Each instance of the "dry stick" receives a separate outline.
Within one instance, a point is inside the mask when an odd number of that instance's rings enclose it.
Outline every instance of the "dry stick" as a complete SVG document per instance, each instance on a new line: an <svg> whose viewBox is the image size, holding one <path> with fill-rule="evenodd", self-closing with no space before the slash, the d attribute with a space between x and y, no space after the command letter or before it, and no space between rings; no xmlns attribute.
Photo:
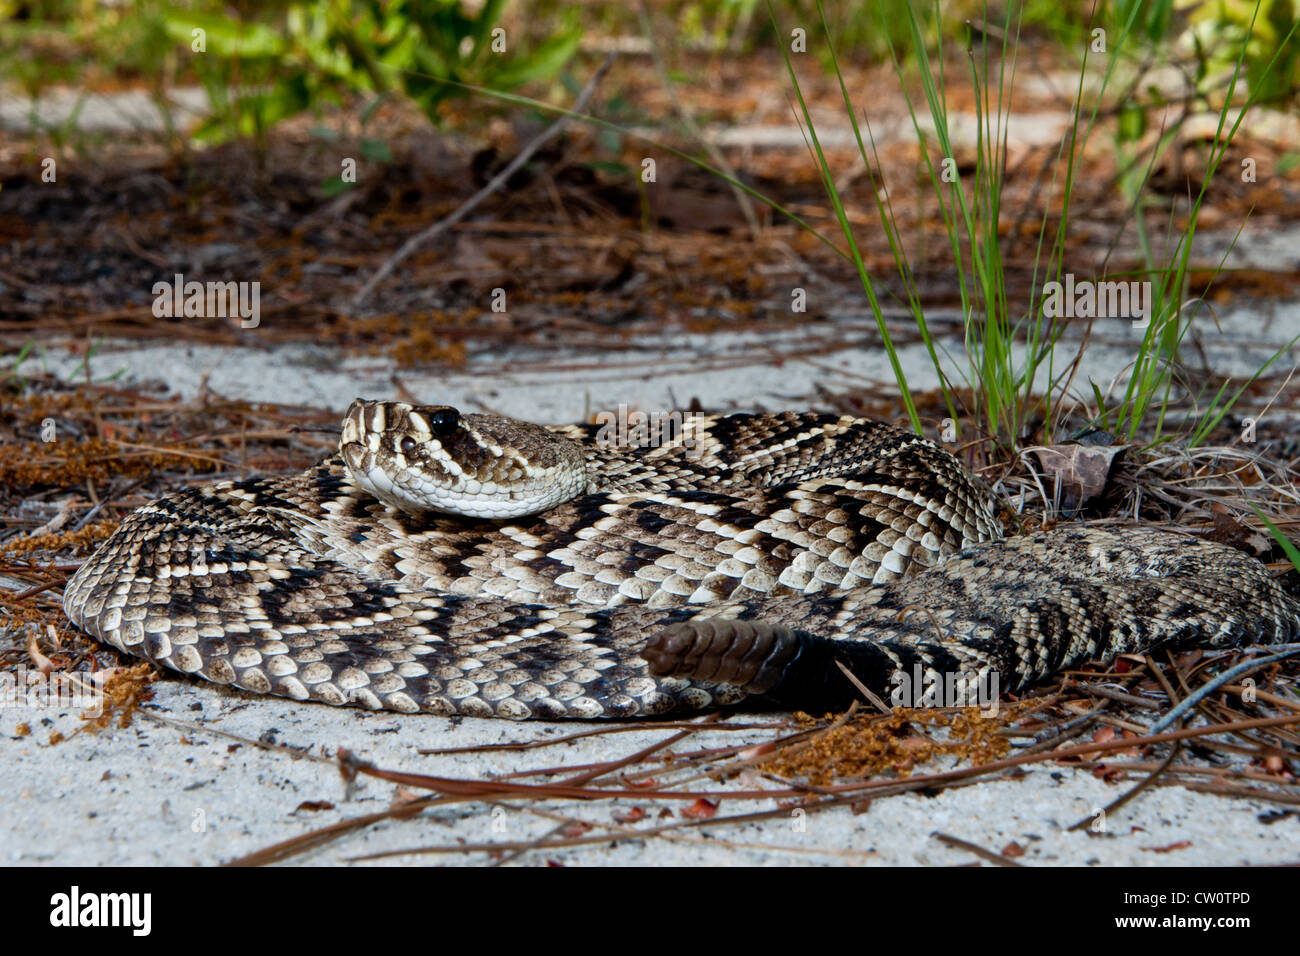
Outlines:
<svg viewBox="0 0 1300 956"><path fill-rule="evenodd" d="M1022 752L1018 755L975 766L910 777L912 783L930 785L963 778L976 774L986 774L1030 763L1057 761L1083 755L1133 748L1184 739L1265 727L1280 726L1300 722L1300 715L1252 719L1165 732L1161 734L1140 738L1128 738L1077 745L1043 754ZM807 786L809 792L824 794L839 794L851 790L855 795L872 796L872 791L891 785L894 781L876 781L864 784L836 785L821 787Z"/></svg>
<svg viewBox="0 0 1300 956"><path fill-rule="evenodd" d="M1107 751L1174 739L1199 736L1249 727L1270 726L1297 722L1294 717L1271 718L1189 729L1165 734L1158 740L1120 740L1068 748L1056 754L1030 757L1024 755L986 765L915 777L901 784L896 781L881 781L865 786L818 788L809 787L800 792L768 792L765 797L805 796L809 793L831 794L831 799L810 805L808 809L819 810L871 797L880 798L902 792L941 785L945 788L980 782L963 778L977 777L1026 763ZM421 798L395 808L336 823L289 839L229 862L223 865L260 865L283 860L323 845L337 838L383 820L411 816L431 806L476 800L473 794ZM387 852L352 858L362 860L409 853L438 853L512 850L518 848L547 849L627 839L617 835L575 838L550 846L536 846L532 843L469 844ZM741 823L789 815L787 807L654 828L641 832L642 837L653 836L664 830ZM649 799L659 794L630 792L606 791L603 796L627 796ZM1257 795L1268 800L1272 795Z"/></svg>
<svg viewBox="0 0 1300 956"><path fill-rule="evenodd" d="M1101 718L1108 703L1104 701L1086 713L1049 727L1035 735L1035 741L1021 749L1021 755L1035 753L1051 749L1065 741L1081 735L1094 723Z"/></svg>
<svg viewBox="0 0 1300 956"><path fill-rule="evenodd" d="M657 834L658 838L669 842L708 846L730 850L755 849L771 852L780 852L821 855L847 858L864 857L873 851L848 849L839 850L816 846L795 847L769 843L744 842L706 835L702 837L675 834L671 830ZM611 833L615 840L619 839L640 840L645 831L623 824L613 824L597 820L581 820L587 827L598 828ZM559 815L538 807L528 806L523 809L542 818L559 820L564 818Z"/></svg>
<svg viewBox="0 0 1300 956"><path fill-rule="evenodd" d="M714 713L692 727L680 731L667 738L653 743L629 755L584 771L578 774L558 781L558 785L577 786L588 784L602 777L631 765L642 761L655 753L679 742L714 723L720 715Z"/></svg>
<svg viewBox="0 0 1300 956"><path fill-rule="evenodd" d="M261 866L281 861L318 848L340 837L382 821L408 817L423 811L426 807L438 802L438 798L422 798L362 816L343 820L248 854L222 863L223 867Z"/></svg>
<svg viewBox="0 0 1300 956"><path fill-rule="evenodd" d="M1174 780L1162 785L1179 786L1189 791L1199 792L1279 803L1300 805L1300 795L1272 792L1253 787L1221 785L1208 782L1186 781Z"/></svg>
<svg viewBox="0 0 1300 956"><path fill-rule="evenodd" d="M1205 684L1171 710L1148 730L1148 734L1157 735L1207 696L1236 678L1270 663L1300 654L1300 644L1281 645L1286 648L1283 652L1243 663L1232 668Z"/></svg>
<svg viewBox="0 0 1300 956"><path fill-rule="evenodd" d="M642 800L661 799L674 801L702 797L732 800L749 800L802 797L811 794L837 795L850 792L868 796L875 790L893 785L894 780L822 786L806 785L779 790L757 791L696 791L638 790L631 788L596 788L546 784L518 784L499 780L450 778L385 770L358 762L356 772L394 783L432 791L440 795L485 800L538 797L590 800L626 797ZM1090 743L1051 752L1043 755L1026 753L973 767L916 776L913 781L941 782L963 778L974 773L982 774L1044 760L1055 760L1241 730L1288 725L1300 722L1300 714L1281 717L1259 718L1168 732L1151 736Z"/></svg>
<svg viewBox="0 0 1300 956"><path fill-rule="evenodd" d="M56 580L32 587L20 592L10 595L13 600L22 600L56 587L62 587L67 581L58 581Z"/></svg>
<svg viewBox="0 0 1300 956"><path fill-rule="evenodd" d="M1111 726L1119 729L1131 731L1138 735L1145 733L1147 728L1143 724L1128 720L1112 715L1103 715L1098 718L1098 722L1104 725Z"/></svg>
<svg viewBox="0 0 1300 956"><path fill-rule="evenodd" d="M570 113L561 116L524 147L510 163L469 199L448 216L408 239L393 256L386 260L354 296L351 308L360 308L378 284L386 278L420 246L461 220L510 179L533 155L539 148L559 134L573 118L571 114L581 113L612 64L615 56L611 53L595 72L575 101Z"/></svg>
<svg viewBox="0 0 1300 956"><path fill-rule="evenodd" d="M1136 785L1101 809L1103 818L1132 800L1155 783L1158 778L1167 771L1181 752L1183 745L1183 741L1176 741L1173 746L1167 758L1151 773ZM1095 816L1091 814L1082 818L1066 830L1070 832L1085 829L1093 822ZM1090 835L1097 835L1097 831L1088 830Z"/></svg>
<svg viewBox="0 0 1300 956"><path fill-rule="evenodd" d="M846 724L858 713L859 706L857 701L853 701L848 709L825 727L810 731L798 731L769 742L771 750L759 752L747 757L740 757L713 769L704 768L670 785L675 786L684 786L698 779L708 779L716 782L750 767L763 764L775 756L777 747L784 747L791 752L785 755L791 758L809 749L815 741L825 737ZM640 774L628 776L627 780L638 780L655 772L646 771ZM752 745L739 750L751 750ZM766 746L760 743L759 748Z"/></svg>
<svg viewBox="0 0 1300 956"><path fill-rule="evenodd" d="M1083 692L1091 696L1104 698L1146 709L1160 709L1161 705L1156 701L1119 691L1103 685L1087 684L1080 683L1076 686Z"/></svg>
<svg viewBox="0 0 1300 956"><path fill-rule="evenodd" d="M779 818L790 819L791 808L783 807L775 809L707 819L681 821L636 831L634 837L620 832L571 838L548 845L535 846L519 843L460 844L409 848L401 850L382 851L362 856L346 858L348 862L376 860L394 856L483 852L499 852L524 846L532 849L551 850L618 842L634 839L644 840L650 837L670 836L677 831L724 825L752 823ZM808 810L819 810L851 802L853 798L841 797L804 807ZM896 788L899 793L920 788L915 785L904 784ZM952 788L963 787L978 781L953 784ZM893 796L892 791L879 796Z"/></svg>
<svg viewBox="0 0 1300 956"><path fill-rule="evenodd" d="M1300 711L1300 703L1256 688L1250 688L1250 692L1259 700L1295 711ZM1222 689L1239 697L1247 693L1247 688L1242 685L1228 685Z"/></svg>
<svg viewBox="0 0 1300 956"><path fill-rule="evenodd" d="M1144 779L1101 809L1102 818L1133 800L1152 785L1174 762L1181 752L1184 742L1177 740L1165 760L1151 773ZM1150 654L1146 654L1147 668L1162 686L1171 702L1177 698L1171 685ZM1086 829L1093 821L1094 815L1087 815L1068 828L1069 832ZM1158 706L1149 701L1134 697L1131 699L1145 706ZM1097 835L1097 831L1089 830L1089 835Z"/></svg>
<svg viewBox="0 0 1300 956"><path fill-rule="evenodd" d="M1181 764L1170 769L1169 774L1179 776L1211 776L1222 779L1249 780L1300 790L1300 782L1280 778L1276 775L1257 771L1243 770L1214 766L1203 767L1186 764ZM1103 769L1127 774L1148 773L1160 766L1160 762L1139 760L1122 762L1100 761L1088 761L1084 760L1071 765L1076 769L1096 770Z"/></svg>
<svg viewBox="0 0 1300 956"><path fill-rule="evenodd" d="M550 842L553 837L563 834L569 826L583 823L573 818L567 818L535 840L535 845L540 846ZM488 865L492 867L498 867L517 859L527 852L529 847L521 846L505 855L501 856ZM494 806L501 806L499 803Z"/></svg>
<svg viewBox="0 0 1300 956"><path fill-rule="evenodd" d="M625 757L560 781L561 785L579 785L589 783L618 769L639 762L654 753L680 741L717 721L720 715L712 714L692 726ZM545 844L571 824L581 822L571 818L565 818L564 822L536 839L535 845ZM527 851L521 848L495 860L492 866L500 866L520 857Z"/></svg>
<svg viewBox="0 0 1300 956"><path fill-rule="evenodd" d="M835 664L847 678L865 698L887 716L892 714L892 708L885 704L883 700L862 683L844 664L836 659Z"/></svg>
<svg viewBox="0 0 1300 956"><path fill-rule="evenodd" d="M616 833L570 838L548 845L535 846L531 844L513 843L460 844L390 850L346 859L350 862L375 860L399 855L439 854L481 852L500 852L521 847L545 850L619 842L630 838L625 834ZM668 835L676 831L723 825L735 825L789 817L792 807L780 807L774 810L759 811L720 817L676 822L636 832L636 839ZM922 789L924 784L914 781L906 781L874 793L873 797L881 798ZM857 798L850 794L803 807L808 811L818 811L856 802ZM948 784L944 789L956 789L984 782L979 780L968 780ZM780 847L766 847L774 849L784 849ZM823 849L815 852L828 852Z"/></svg>
<svg viewBox="0 0 1300 956"><path fill-rule="evenodd" d="M634 725L620 725L576 732L553 737L522 741L449 748L419 749L415 753L424 756L434 756L483 753L497 751L522 751L568 743L581 738L631 732L646 732L652 730L665 730L688 729L695 726L695 722L679 721ZM778 723L759 723L741 724L719 723L709 729L720 730L779 729L783 726Z"/></svg>
<svg viewBox="0 0 1300 956"><path fill-rule="evenodd" d="M1023 867L1023 864L1016 862L978 845L954 836L936 831L930 835L941 842L952 847L965 850L995 865L1007 867Z"/></svg>
<svg viewBox="0 0 1300 956"><path fill-rule="evenodd" d="M1144 658L1147 669L1163 689L1171 706L1176 706L1180 703L1178 695L1163 672L1150 653L1145 653Z"/></svg>

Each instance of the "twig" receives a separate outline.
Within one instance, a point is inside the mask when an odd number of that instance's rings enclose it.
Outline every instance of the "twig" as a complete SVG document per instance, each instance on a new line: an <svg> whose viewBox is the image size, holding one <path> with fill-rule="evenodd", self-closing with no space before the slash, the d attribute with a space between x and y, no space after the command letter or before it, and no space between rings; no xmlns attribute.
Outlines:
<svg viewBox="0 0 1300 956"><path fill-rule="evenodd" d="M20 600L28 598L41 593L52 588L63 586L67 581L56 580L37 585L20 592L11 595L12 600Z"/></svg>
<svg viewBox="0 0 1300 956"><path fill-rule="evenodd" d="M666 721L661 723L632 725L616 725L531 740L448 748L419 748L416 753L423 756L437 756L484 753L498 751L515 752L566 744L582 738L632 732L640 733L649 730L666 730L689 729L695 726L695 722L681 721ZM723 731L780 728L780 723L724 723L715 725L710 729Z"/></svg>
<svg viewBox="0 0 1300 956"><path fill-rule="evenodd" d="M1077 688L1090 696L1105 698L1145 709L1160 709L1161 705L1156 701L1123 692L1103 685L1088 684L1078 683Z"/></svg>
<svg viewBox="0 0 1300 956"><path fill-rule="evenodd" d="M1300 715L1277 718L1265 718L1179 730L1151 740L1126 739L1087 744L1040 755L1022 755L987 764L913 777L905 781L882 780L865 783L779 791L693 794L732 800L745 799L805 797L814 792L830 797L804 806L810 813L870 798L881 798L899 793L970 785L1000 771L1030 763L1039 763L1180 739L1251 728L1278 726L1299 721ZM501 790L491 793L482 780L477 787L463 787L463 792L419 798L386 810L339 822L281 842L229 862L224 865L262 865L291 858L383 820L410 817L427 808L504 796ZM388 851L351 859L366 860L404 854L507 852L516 849L541 850L627 840L625 833L573 837L550 845L533 842L469 844ZM672 830L740 824L789 816L789 807L782 807L703 820L683 821L638 832L642 839ZM593 795L651 800L661 796L682 797L657 791L591 790ZM1286 802L1290 798L1245 788L1243 795ZM534 788L536 795L566 796L545 793L545 788ZM394 779L371 769L371 775Z"/></svg>
<svg viewBox="0 0 1300 956"><path fill-rule="evenodd" d="M842 662L835 660L836 665L861 694L884 714L889 715L893 713L892 708L885 704L883 700L862 683Z"/></svg>
<svg viewBox="0 0 1300 956"><path fill-rule="evenodd" d="M1208 695L1241 675L1257 669L1267 664L1300 654L1300 644L1282 645L1288 649L1279 653L1243 663L1231 668L1205 684L1171 710L1146 732L1153 736L1159 734Z"/></svg>
<svg viewBox="0 0 1300 956"><path fill-rule="evenodd" d="M1300 711L1300 703L1257 688L1250 688L1251 692L1260 700L1295 711ZM1240 697L1247 692L1247 688L1241 685L1230 685L1222 688L1226 691Z"/></svg>
<svg viewBox="0 0 1300 956"><path fill-rule="evenodd" d="M1176 741L1166 759L1152 772L1135 786L1102 808L1101 812L1104 817L1132 800L1149 787L1163 774L1167 771L1181 752L1183 746L1182 741ZM1067 829L1072 832L1084 829L1095 820L1095 815L1089 815L1084 817Z"/></svg>
<svg viewBox="0 0 1300 956"><path fill-rule="evenodd" d="M461 220L510 179L533 155L539 148L559 134L573 118L569 113L561 116L524 147L512 161L475 194L449 215L408 239L366 282L353 298L352 307L356 309L361 307L377 285L385 279L420 246ZM581 113L612 64L615 56L611 53L597 69L577 98L570 113Z"/></svg>
<svg viewBox="0 0 1300 956"><path fill-rule="evenodd" d="M1192 781L1172 781L1167 785L1176 785L1186 790L1211 794L1290 804L1300 804L1300 795L1268 791L1260 788Z"/></svg>
<svg viewBox="0 0 1300 956"><path fill-rule="evenodd" d="M1034 742L1021 750L1021 755L1041 752L1057 746L1065 741L1081 735L1094 723L1098 720L1108 705L1103 701L1098 706L1083 714L1059 724L1053 725L1036 734Z"/></svg>
<svg viewBox="0 0 1300 956"><path fill-rule="evenodd" d="M952 847L965 850L995 865L1007 867L1022 867L1023 865L968 841L937 831L931 835L936 839L945 844Z"/></svg>

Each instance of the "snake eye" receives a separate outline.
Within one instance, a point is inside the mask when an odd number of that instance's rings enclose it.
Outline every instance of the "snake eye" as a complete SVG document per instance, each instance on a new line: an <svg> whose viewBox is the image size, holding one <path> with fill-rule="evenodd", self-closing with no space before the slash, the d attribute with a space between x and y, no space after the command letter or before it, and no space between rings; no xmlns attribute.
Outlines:
<svg viewBox="0 0 1300 956"><path fill-rule="evenodd" d="M403 455L409 456L413 453L416 447L416 443L414 439L408 436L401 438L400 445L400 449Z"/></svg>
<svg viewBox="0 0 1300 956"><path fill-rule="evenodd" d="M454 409L449 408L439 410L427 415L431 430L437 437L444 438L449 437L454 434L459 425L459 413Z"/></svg>

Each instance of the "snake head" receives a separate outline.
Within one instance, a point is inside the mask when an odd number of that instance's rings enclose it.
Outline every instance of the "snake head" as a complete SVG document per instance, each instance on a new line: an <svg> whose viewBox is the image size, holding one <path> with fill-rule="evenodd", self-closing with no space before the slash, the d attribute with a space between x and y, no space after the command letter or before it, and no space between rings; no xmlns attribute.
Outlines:
<svg viewBox="0 0 1300 956"><path fill-rule="evenodd" d="M453 407L358 399L352 403L344 420L339 452L356 485L385 504L418 516L434 512L478 518L511 518L545 511L586 491L587 481L584 453L578 445L540 426L492 415L463 415Z"/></svg>

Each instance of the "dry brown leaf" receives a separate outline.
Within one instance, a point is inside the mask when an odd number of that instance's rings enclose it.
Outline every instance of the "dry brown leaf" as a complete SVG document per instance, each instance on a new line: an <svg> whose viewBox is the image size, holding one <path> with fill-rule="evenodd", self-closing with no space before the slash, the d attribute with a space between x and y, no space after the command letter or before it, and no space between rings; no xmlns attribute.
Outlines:
<svg viewBox="0 0 1300 956"><path fill-rule="evenodd" d="M1115 468L1127 452L1128 446L1108 446L1067 443L1037 449L1033 452L1044 474L1044 485L1049 496L1053 496L1059 483L1060 507L1066 511L1074 511L1101 497L1106 491Z"/></svg>

